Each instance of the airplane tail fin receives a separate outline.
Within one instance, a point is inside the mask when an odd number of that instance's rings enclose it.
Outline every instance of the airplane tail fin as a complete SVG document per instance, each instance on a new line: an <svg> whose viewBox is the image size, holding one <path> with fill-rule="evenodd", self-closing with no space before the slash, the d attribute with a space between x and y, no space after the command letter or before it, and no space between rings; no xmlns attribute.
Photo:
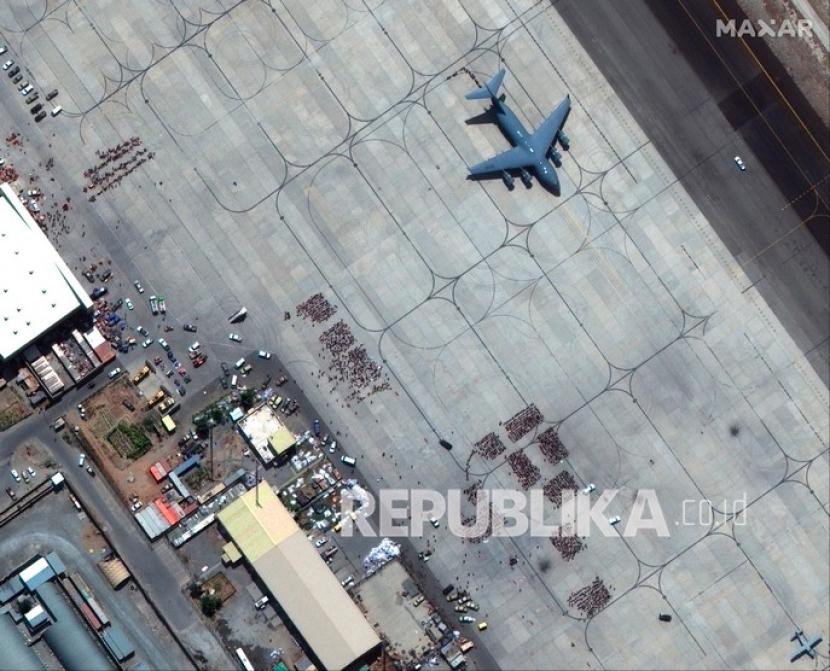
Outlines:
<svg viewBox="0 0 830 671"><path fill-rule="evenodd" d="M482 86L472 91L465 96L466 99L484 99L495 98L501 85L506 73L505 69L501 69L487 82Z"/></svg>

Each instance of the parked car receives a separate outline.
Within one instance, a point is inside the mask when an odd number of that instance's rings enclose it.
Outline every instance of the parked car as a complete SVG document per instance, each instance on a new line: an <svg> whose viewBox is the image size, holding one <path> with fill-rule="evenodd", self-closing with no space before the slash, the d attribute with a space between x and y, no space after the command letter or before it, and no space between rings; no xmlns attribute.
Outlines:
<svg viewBox="0 0 830 671"><path fill-rule="evenodd" d="M46 112L41 111L35 118L34 117L35 122L40 123L46 116Z"/></svg>
<svg viewBox="0 0 830 671"><path fill-rule="evenodd" d="M258 353L258 357L262 359L267 360L271 359L272 355L270 352L262 350L261 349Z"/></svg>
<svg viewBox="0 0 830 671"><path fill-rule="evenodd" d="M142 347L146 349L147 348L151 345L153 344L154 340L153 338L148 338L143 341L142 346Z"/></svg>
<svg viewBox="0 0 830 671"><path fill-rule="evenodd" d="M12 60L8 60L2 65L3 70L8 70L14 65L14 61Z"/></svg>
<svg viewBox="0 0 830 671"><path fill-rule="evenodd" d="M31 466L27 466L27 471L29 475L32 479L36 478L36 471Z"/></svg>
<svg viewBox="0 0 830 671"><path fill-rule="evenodd" d="M230 340L234 342L241 343L242 339L240 335L236 333L229 333L228 337L229 339Z"/></svg>
<svg viewBox="0 0 830 671"><path fill-rule="evenodd" d="M7 46L3 45L4 46L0 46L0 55L4 54L7 50Z"/></svg>
<svg viewBox="0 0 830 671"><path fill-rule="evenodd" d="M20 482L21 478L19 473L16 469L12 468L10 472L13 478L16 482Z"/></svg>
<svg viewBox="0 0 830 671"><path fill-rule="evenodd" d="M143 294L144 293L144 289L140 282L138 281L134 281L134 285L139 294ZM47 101L49 99L48 95L47 97Z"/></svg>
<svg viewBox="0 0 830 671"><path fill-rule="evenodd" d="M221 362L221 368L224 375L226 376L230 374L230 369L229 365L225 362Z"/></svg>
<svg viewBox="0 0 830 671"><path fill-rule="evenodd" d="M58 94L58 89L54 89L48 93L45 97L47 101L49 101L56 97Z"/></svg>
<svg viewBox="0 0 830 671"><path fill-rule="evenodd" d="M746 166L740 156L734 156L734 161L738 168L742 171L746 171Z"/></svg>
<svg viewBox="0 0 830 671"><path fill-rule="evenodd" d="M201 346L199 342L200 341L194 341L188 348L188 352L192 354L192 353L197 353Z"/></svg>
<svg viewBox="0 0 830 671"><path fill-rule="evenodd" d="M183 325L183 330L194 333L197 332L197 326L193 324L187 323Z"/></svg>
<svg viewBox="0 0 830 671"><path fill-rule="evenodd" d="M144 336L148 336L148 332L144 327L140 325L136 327L136 331L142 335Z"/></svg>
<svg viewBox="0 0 830 671"><path fill-rule="evenodd" d="M159 338L158 341L162 348L169 351L170 350L170 346L167 341L163 338Z"/></svg>
<svg viewBox="0 0 830 671"><path fill-rule="evenodd" d="M79 467L83 467L86 457L85 453L81 453L79 457L79 459L78 463Z"/></svg>
<svg viewBox="0 0 830 671"><path fill-rule="evenodd" d="M97 300L109 292L107 288L108 287L100 286L94 288L90 295L93 300Z"/></svg>
<svg viewBox="0 0 830 671"><path fill-rule="evenodd" d="M131 311L134 310L134 305L129 297L124 299L124 304L126 305L127 309Z"/></svg>
<svg viewBox="0 0 830 671"><path fill-rule="evenodd" d="M39 96L38 92L34 91L31 95L26 98L26 104L31 104L37 100L38 100Z"/></svg>
<svg viewBox="0 0 830 671"><path fill-rule="evenodd" d="M15 66L10 70L8 72L8 77L11 79L15 77L20 74L20 70L19 66Z"/></svg>
<svg viewBox="0 0 830 671"><path fill-rule="evenodd" d="M30 114L35 115L42 110L43 106L42 104L38 104L33 106L30 108Z"/></svg>
<svg viewBox="0 0 830 671"><path fill-rule="evenodd" d="M122 370L120 367L115 367L117 368L112 369L108 374L109 379L113 379L117 377L117 376L121 374Z"/></svg>
<svg viewBox="0 0 830 671"><path fill-rule="evenodd" d="M181 386L177 387L177 389L180 396L182 396L182 397L186 395L186 391L185 387Z"/></svg>
<svg viewBox="0 0 830 671"><path fill-rule="evenodd" d="M20 92L23 97L27 96L34 90L34 86L30 84L27 84Z"/></svg>
<svg viewBox="0 0 830 671"><path fill-rule="evenodd" d="M149 296L149 304L151 311L152 315L157 315L159 311L158 306L158 298L154 295Z"/></svg>
<svg viewBox="0 0 830 671"><path fill-rule="evenodd" d="M223 376L218 379L220 379L220 383L223 389L228 390L229 386L228 380L226 376Z"/></svg>
<svg viewBox="0 0 830 671"><path fill-rule="evenodd" d="M111 308L111 311L115 311L122 307L123 303L123 299L120 298L115 301Z"/></svg>
<svg viewBox="0 0 830 671"><path fill-rule="evenodd" d="M13 77L12 82L13 80L13 84L17 84L22 81L23 76L22 74L18 74Z"/></svg>
<svg viewBox="0 0 830 671"><path fill-rule="evenodd" d="M166 314L166 304L165 297L163 296L159 296L158 299L158 307L159 311L163 314Z"/></svg>

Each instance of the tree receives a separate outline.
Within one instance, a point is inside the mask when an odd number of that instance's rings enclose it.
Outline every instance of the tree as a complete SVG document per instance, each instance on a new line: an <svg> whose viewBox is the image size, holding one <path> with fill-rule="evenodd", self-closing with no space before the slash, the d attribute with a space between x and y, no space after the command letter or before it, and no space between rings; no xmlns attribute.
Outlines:
<svg viewBox="0 0 830 671"><path fill-rule="evenodd" d="M248 389L243 391L240 397L241 402L243 406L248 409L252 406L255 400L256 396L256 391L252 389Z"/></svg>
<svg viewBox="0 0 830 671"><path fill-rule="evenodd" d="M217 596L205 595L201 596L200 603L201 609L204 615L212 618L215 613L222 607L222 600Z"/></svg>

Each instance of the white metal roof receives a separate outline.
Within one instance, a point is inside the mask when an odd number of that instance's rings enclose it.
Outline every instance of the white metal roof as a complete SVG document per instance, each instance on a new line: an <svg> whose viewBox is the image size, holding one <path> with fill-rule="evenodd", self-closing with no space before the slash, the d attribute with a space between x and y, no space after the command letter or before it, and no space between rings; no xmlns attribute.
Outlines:
<svg viewBox="0 0 830 671"><path fill-rule="evenodd" d="M8 184L1 184L0 189L0 360L7 359L80 307L91 308L91 299Z"/></svg>

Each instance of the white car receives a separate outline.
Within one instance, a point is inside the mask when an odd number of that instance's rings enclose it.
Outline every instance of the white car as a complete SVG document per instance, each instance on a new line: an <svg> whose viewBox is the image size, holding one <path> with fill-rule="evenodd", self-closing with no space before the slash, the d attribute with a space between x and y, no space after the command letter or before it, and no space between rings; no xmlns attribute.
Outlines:
<svg viewBox="0 0 830 671"><path fill-rule="evenodd" d="M22 480L21 479L20 475L16 469L11 469L11 474L13 478L16 482L20 482Z"/></svg>
<svg viewBox="0 0 830 671"><path fill-rule="evenodd" d="M142 346L142 347L146 349L147 348L151 345L153 344L154 340L153 338L148 338L143 341Z"/></svg>
<svg viewBox="0 0 830 671"><path fill-rule="evenodd" d="M314 542L316 548L320 548L328 542L328 540L325 536L321 538Z"/></svg>
<svg viewBox="0 0 830 671"><path fill-rule="evenodd" d="M4 44L3 46L0 46L0 55L4 54L7 50L7 48Z"/></svg>
<svg viewBox="0 0 830 671"><path fill-rule="evenodd" d="M194 341L188 348L188 352L191 353L197 353L201 346L199 342L198 341Z"/></svg>
<svg viewBox="0 0 830 671"><path fill-rule="evenodd" d="M125 298L124 302L128 310L132 311L133 309L134 311L134 305L131 300L130 298Z"/></svg>
<svg viewBox="0 0 830 671"><path fill-rule="evenodd" d="M585 494L589 494L594 491L596 487L594 483L589 483L589 484L581 490Z"/></svg>
<svg viewBox="0 0 830 671"><path fill-rule="evenodd" d="M81 453L79 457L78 465L79 467L83 467L86 457L85 453Z"/></svg>
<svg viewBox="0 0 830 671"><path fill-rule="evenodd" d="M734 159L735 164L736 164L741 171L746 171L746 166L740 156L735 156Z"/></svg>
<svg viewBox="0 0 830 671"><path fill-rule="evenodd" d="M167 350L171 349L167 341L163 338L159 338L159 343L162 347L163 349Z"/></svg>
<svg viewBox="0 0 830 671"><path fill-rule="evenodd" d="M435 528L439 528L440 524L439 520L437 519L432 515L430 515L429 520L430 524Z"/></svg>
<svg viewBox="0 0 830 671"><path fill-rule="evenodd" d="M30 477L33 479L36 477L36 472L30 465L28 468L27 466L27 471Z"/></svg>
<svg viewBox="0 0 830 671"><path fill-rule="evenodd" d="M139 294L143 294L144 293L144 289L140 282L138 281L134 281L134 285Z"/></svg>
<svg viewBox="0 0 830 671"><path fill-rule="evenodd" d="M108 375L109 379L113 379L119 375L121 374L122 370L120 367L116 367L108 373Z"/></svg>
<svg viewBox="0 0 830 671"><path fill-rule="evenodd" d="M228 337L231 341L239 343L243 340L242 339L240 335L236 333L229 333Z"/></svg>
<svg viewBox="0 0 830 671"><path fill-rule="evenodd" d="M2 66L3 70L7 70L13 66L15 61L11 60L7 60Z"/></svg>
<svg viewBox="0 0 830 671"><path fill-rule="evenodd" d="M262 359L268 360L271 359L272 355L271 353L263 350L262 350L258 352L258 357Z"/></svg>
<svg viewBox="0 0 830 671"><path fill-rule="evenodd" d="M620 522L621 520L620 516L614 516L608 519L608 523L612 526L614 526Z"/></svg>

